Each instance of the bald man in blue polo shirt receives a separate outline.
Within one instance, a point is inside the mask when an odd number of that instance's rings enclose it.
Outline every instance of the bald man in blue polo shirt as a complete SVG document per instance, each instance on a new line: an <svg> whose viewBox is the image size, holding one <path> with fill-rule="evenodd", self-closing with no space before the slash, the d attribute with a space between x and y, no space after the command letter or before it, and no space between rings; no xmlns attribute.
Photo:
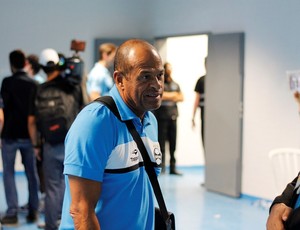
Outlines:
<svg viewBox="0 0 300 230"><path fill-rule="evenodd" d="M115 230L126 229L135 230L154 229L154 196L151 184L144 166L142 157L131 135L127 129L125 123L118 120L108 108L102 104L94 102L85 107L77 117L68 134L65 143L66 147L65 151L64 172L66 176L66 187L60 229L90 229ZM114 77L115 85L109 93L116 103L122 120L132 120L146 147L158 175L160 169L158 164L161 160L161 153L157 155L153 151L160 151L157 135L157 122L153 114L149 111L157 109L161 104L164 82L164 72L161 59L156 49L148 43L142 40L133 39L127 41L120 46L116 53L114 71Z"/></svg>

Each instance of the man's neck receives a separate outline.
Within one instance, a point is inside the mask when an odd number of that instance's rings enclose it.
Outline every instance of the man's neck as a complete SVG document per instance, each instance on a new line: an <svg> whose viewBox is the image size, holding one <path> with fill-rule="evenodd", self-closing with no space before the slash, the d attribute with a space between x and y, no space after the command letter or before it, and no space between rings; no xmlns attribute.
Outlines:
<svg viewBox="0 0 300 230"><path fill-rule="evenodd" d="M13 67L11 68L11 72L14 74L18 72L24 72L24 69L17 69Z"/></svg>
<svg viewBox="0 0 300 230"><path fill-rule="evenodd" d="M50 81L54 79L59 76L60 73L61 72L56 70L50 73L48 73L47 77L47 81Z"/></svg>
<svg viewBox="0 0 300 230"><path fill-rule="evenodd" d="M106 61L104 60L100 60L98 63L107 68L108 65Z"/></svg>

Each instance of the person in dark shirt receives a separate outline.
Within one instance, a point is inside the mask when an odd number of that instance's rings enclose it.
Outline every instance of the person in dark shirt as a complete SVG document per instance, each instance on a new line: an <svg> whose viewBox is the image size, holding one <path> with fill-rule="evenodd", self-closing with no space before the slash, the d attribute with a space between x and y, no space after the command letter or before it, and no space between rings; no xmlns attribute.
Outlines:
<svg viewBox="0 0 300 230"><path fill-rule="evenodd" d="M183 95L178 84L173 80L171 76L172 72L172 67L170 63L165 63L164 65L165 75L164 90L161 107L153 112L157 118L158 124L158 138L161 149L162 155L162 162L161 164L163 173L165 170L165 146L167 142L169 144L170 162L170 174L177 175L181 175L181 173L176 170L176 160L175 156L177 133L177 121L178 113L177 102L183 101Z"/></svg>
<svg viewBox="0 0 300 230"><path fill-rule="evenodd" d="M271 206L269 210L269 216L267 220L267 230L296 229L300 229L300 205L299 190L300 174L294 179L294 180L287 184L286 188L284 190L281 195L277 196L273 201Z"/></svg>
<svg viewBox="0 0 300 230"><path fill-rule="evenodd" d="M198 108L200 108L201 128L201 135L203 147L204 147L204 120L205 102L205 75L202 75L197 81L194 90L195 94L195 98L193 107L192 120L192 127L194 128L196 124L195 119L196 112ZM205 58L204 64L206 68L206 65L207 59Z"/></svg>
<svg viewBox="0 0 300 230"><path fill-rule="evenodd" d="M25 54L20 50L15 50L10 53L9 58L12 75L3 79L1 90L1 95L3 99L5 120L3 130L1 136L2 142L3 177L7 207L6 215L1 220L2 224L14 224L18 222L18 218L17 214L18 208L18 198L15 180L15 172L14 168L17 150L19 150L22 158L22 162L24 166L25 172L28 182L29 194L29 198L28 202L29 206L29 211L27 217L27 222L32 222L36 220L39 200L38 199L38 179L37 175L35 157L28 130L28 125L27 121L30 98L32 93L37 90L37 84L24 71L26 60Z"/></svg>
<svg viewBox="0 0 300 230"><path fill-rule="evenodd" d="M300 229L300 195L299 197L300 191L300 172L294 179L294 180L288 183L286 187L283 191L281 195L277 196L273 201L271 206L269 210L269 216L267 220L266 227L267 225L267 230L296 229ZM298 108L298 112L300 115L300 92L296 91L294 94L294 98L297 104Z"/></svg>

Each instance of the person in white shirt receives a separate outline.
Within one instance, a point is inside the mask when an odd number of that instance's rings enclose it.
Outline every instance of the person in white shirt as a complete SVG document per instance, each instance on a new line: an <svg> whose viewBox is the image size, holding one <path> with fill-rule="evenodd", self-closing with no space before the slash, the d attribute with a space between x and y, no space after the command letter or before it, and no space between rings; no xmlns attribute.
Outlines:
<svg viewBox="0 0 300 230"><path fill-rule="evenodd" d="M33 54L27 56L27 60L26 71L30 77L31 77L40 84L44 83L46 81L45 77L43 77L40 73L41 66L39 64L39 59L37 55Z"/></svg>
<svg viewBox="0 0 300 230"><path fill-rule="evenodd" d="M113 64L117 46L111 43L104 43L99 46L99 61L97 62L89 73L87 77L87 91L89 98L90 101L92 101L99 97L107 94L112 87L113 85L113 79L110 72L108 68Z"/></svg>

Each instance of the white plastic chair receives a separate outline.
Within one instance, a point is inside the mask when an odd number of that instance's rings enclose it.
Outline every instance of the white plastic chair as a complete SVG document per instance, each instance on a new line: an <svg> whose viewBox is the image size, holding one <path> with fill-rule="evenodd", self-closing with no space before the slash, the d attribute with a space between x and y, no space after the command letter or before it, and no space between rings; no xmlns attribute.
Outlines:
<svg viewBox="0 0 300 230"><path fill-rule="evenodd" d="M269 152L269 157L271 162L276 188L278 193L281 194L283 190L289 182L291 182L298 174L300 170L300 149L294 148L276 148L278 149L274 149Z"/></svg>

